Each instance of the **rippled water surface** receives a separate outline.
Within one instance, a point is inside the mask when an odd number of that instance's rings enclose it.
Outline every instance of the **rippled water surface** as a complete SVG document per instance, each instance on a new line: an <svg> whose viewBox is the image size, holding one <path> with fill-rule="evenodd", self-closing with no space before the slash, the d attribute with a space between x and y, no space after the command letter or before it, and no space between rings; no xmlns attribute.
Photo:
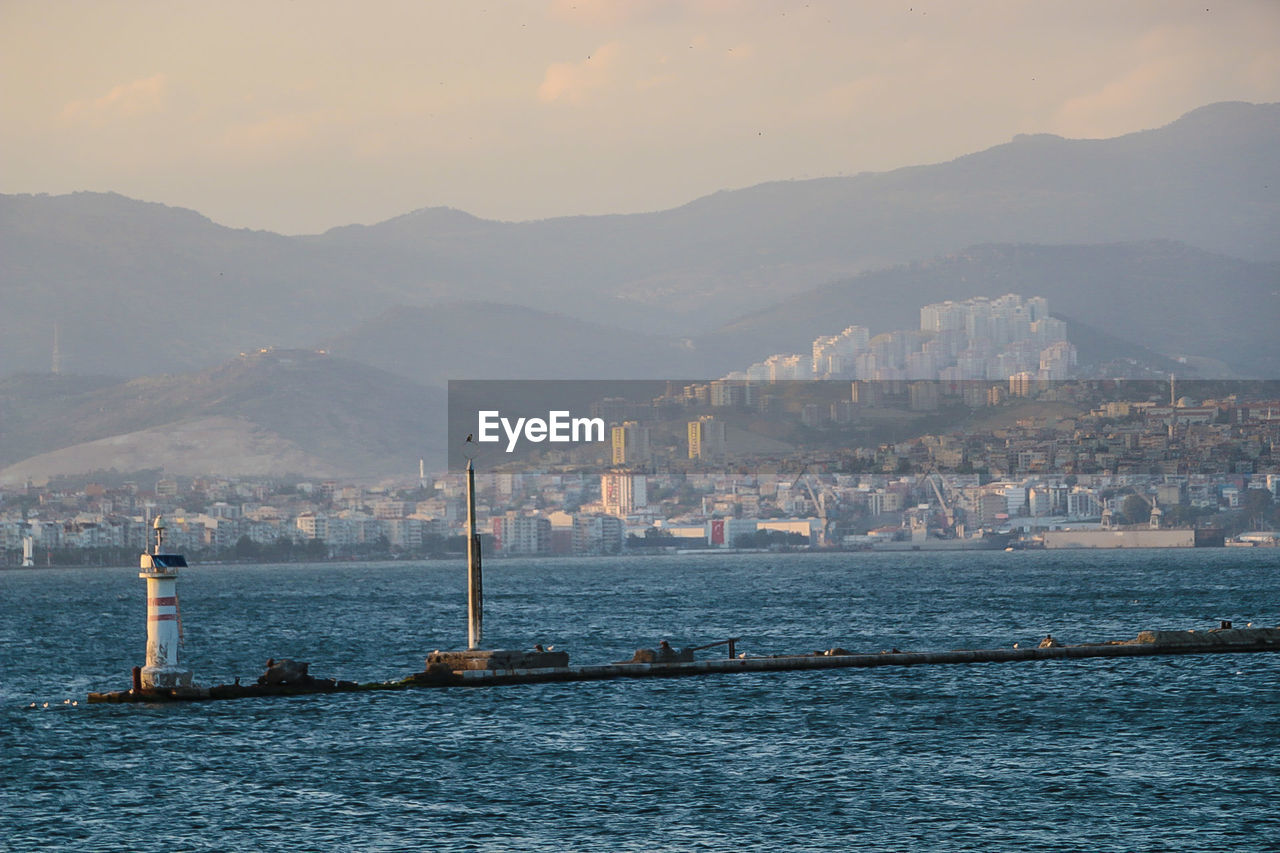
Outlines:
<svg viewBox="0 0 1280 853"><path fill-rule="evenodd" d="M87 691L127 688L129 668L144 661L145 585L131 569L0 571L0 849L741 850L1131 850L1280 848L1280 654L1263 654L938 666L397 692L152 706L86 705ZM1280 553L1263 549L1174 551L742 556L486 563L486 644L494 648L554 644L579 664L623 659L665 637L678 647L741 635L743 652L766 654L831 648L933 650L1033 643L1048 632L1068 643L1132 637L1140 629L1280 624ZM191 567L179 581L188 663L201 684L253 679L269 656L310 660L313 674L369 681L420 671L426 652L465 644L465 571L458 563Z"/></svg>

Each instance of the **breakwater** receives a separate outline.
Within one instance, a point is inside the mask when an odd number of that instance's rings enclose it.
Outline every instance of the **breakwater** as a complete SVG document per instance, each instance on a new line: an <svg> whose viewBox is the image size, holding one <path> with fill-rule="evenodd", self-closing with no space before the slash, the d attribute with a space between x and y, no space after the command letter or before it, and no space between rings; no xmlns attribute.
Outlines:
<svg viewBox="0 0 1280 853"><path fill-rule="evenodd" d="M680 660L665 662L625 662L575 666L524 667L514 666L497 669L461 669L429 663L425 670L394 681L361 683L303 676L293 682L241 684L149 690L136 687L123 691L89 693L89 703L200 701L359 692L390 691L417 688L474 687L538 683L579 682L614 679L671 678L734 673L764 673L900 666L943 665L1179 655L1280 652L1280 628L1222 628L1205 631L1143 631L1131 640L1067 645L1049 641L1038 647L977 649L922 652L886 651L874 654L855 654L839 649L811 653Z"/></svg>

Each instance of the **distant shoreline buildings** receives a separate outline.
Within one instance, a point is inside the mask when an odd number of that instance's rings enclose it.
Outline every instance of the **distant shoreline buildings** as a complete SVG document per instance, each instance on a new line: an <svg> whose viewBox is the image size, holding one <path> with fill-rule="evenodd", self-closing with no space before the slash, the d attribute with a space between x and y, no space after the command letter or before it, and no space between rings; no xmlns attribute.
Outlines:
<svg viewBox="0 0 1280 853"><path fill-rule="evenodd" d="M480 522L494 556L646 553L677 548L757 547L871 547L890 541L925 542L983 530L1032 536L1062 530L1216 528L1266 539L1280 518L1280 398L1152 399L1156 385L1134 386L1135 396L1082 399L1070 410L1033 412L1004 424L847 448L824 459L806 452L747 464L676 466L686 448L653 446L646 427L630 422L631 446L651 454L655 463L607 468L540 466L521 472L487 471L478 476ZM454 471L395 487L203 477L69 487L27 485L0 491L0 565L100 563L131 558L144 545L149 520L163 512L174 545L199 559L285 560L459 555L465 515L462 476ZM687 422L710 432L721 421L701 418ZM625 428L617 438L623 451L629 445Z"/></svg>

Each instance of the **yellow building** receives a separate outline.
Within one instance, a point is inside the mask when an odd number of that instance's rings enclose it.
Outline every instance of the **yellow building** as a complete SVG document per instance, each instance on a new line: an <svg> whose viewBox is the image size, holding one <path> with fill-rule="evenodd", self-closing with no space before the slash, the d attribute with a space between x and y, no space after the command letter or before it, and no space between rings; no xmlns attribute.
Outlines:
<svg viewBox="0 0 1280 853"><path fill-rule="evenodd" d="M650 440L648 428L634 421L628 421L619 426L613 427L611 431L612 447L612 464L616 466L621 465L641 465L647 463L650 457Z"/></svg>
<svg viewBox="0 0 1280 853"><path fill-rule="evenodd" d="M689 459L714 460L723 458L725 451L725 424L709 416L703 416L697 421L688 422L688 455Z"/></svg>

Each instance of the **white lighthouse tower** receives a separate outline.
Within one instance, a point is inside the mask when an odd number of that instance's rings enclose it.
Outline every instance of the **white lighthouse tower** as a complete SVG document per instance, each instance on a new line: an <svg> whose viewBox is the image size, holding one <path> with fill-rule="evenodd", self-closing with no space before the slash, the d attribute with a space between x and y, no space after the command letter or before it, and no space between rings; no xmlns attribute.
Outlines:
<svg viewBox="0 0 1280 853"><path fill-rule="evenodd" d="M166 689L191 686L192 671L179 665L179 648L181 640L180 614L176 589L177 569L188 566L183 555L162 553L163 539L165 528L161 517L157 516L153 524L155 542L152 551L141 555L139 576L147 581L147 633L146 664L141 670L141 688L146 689Z"/></svg>

